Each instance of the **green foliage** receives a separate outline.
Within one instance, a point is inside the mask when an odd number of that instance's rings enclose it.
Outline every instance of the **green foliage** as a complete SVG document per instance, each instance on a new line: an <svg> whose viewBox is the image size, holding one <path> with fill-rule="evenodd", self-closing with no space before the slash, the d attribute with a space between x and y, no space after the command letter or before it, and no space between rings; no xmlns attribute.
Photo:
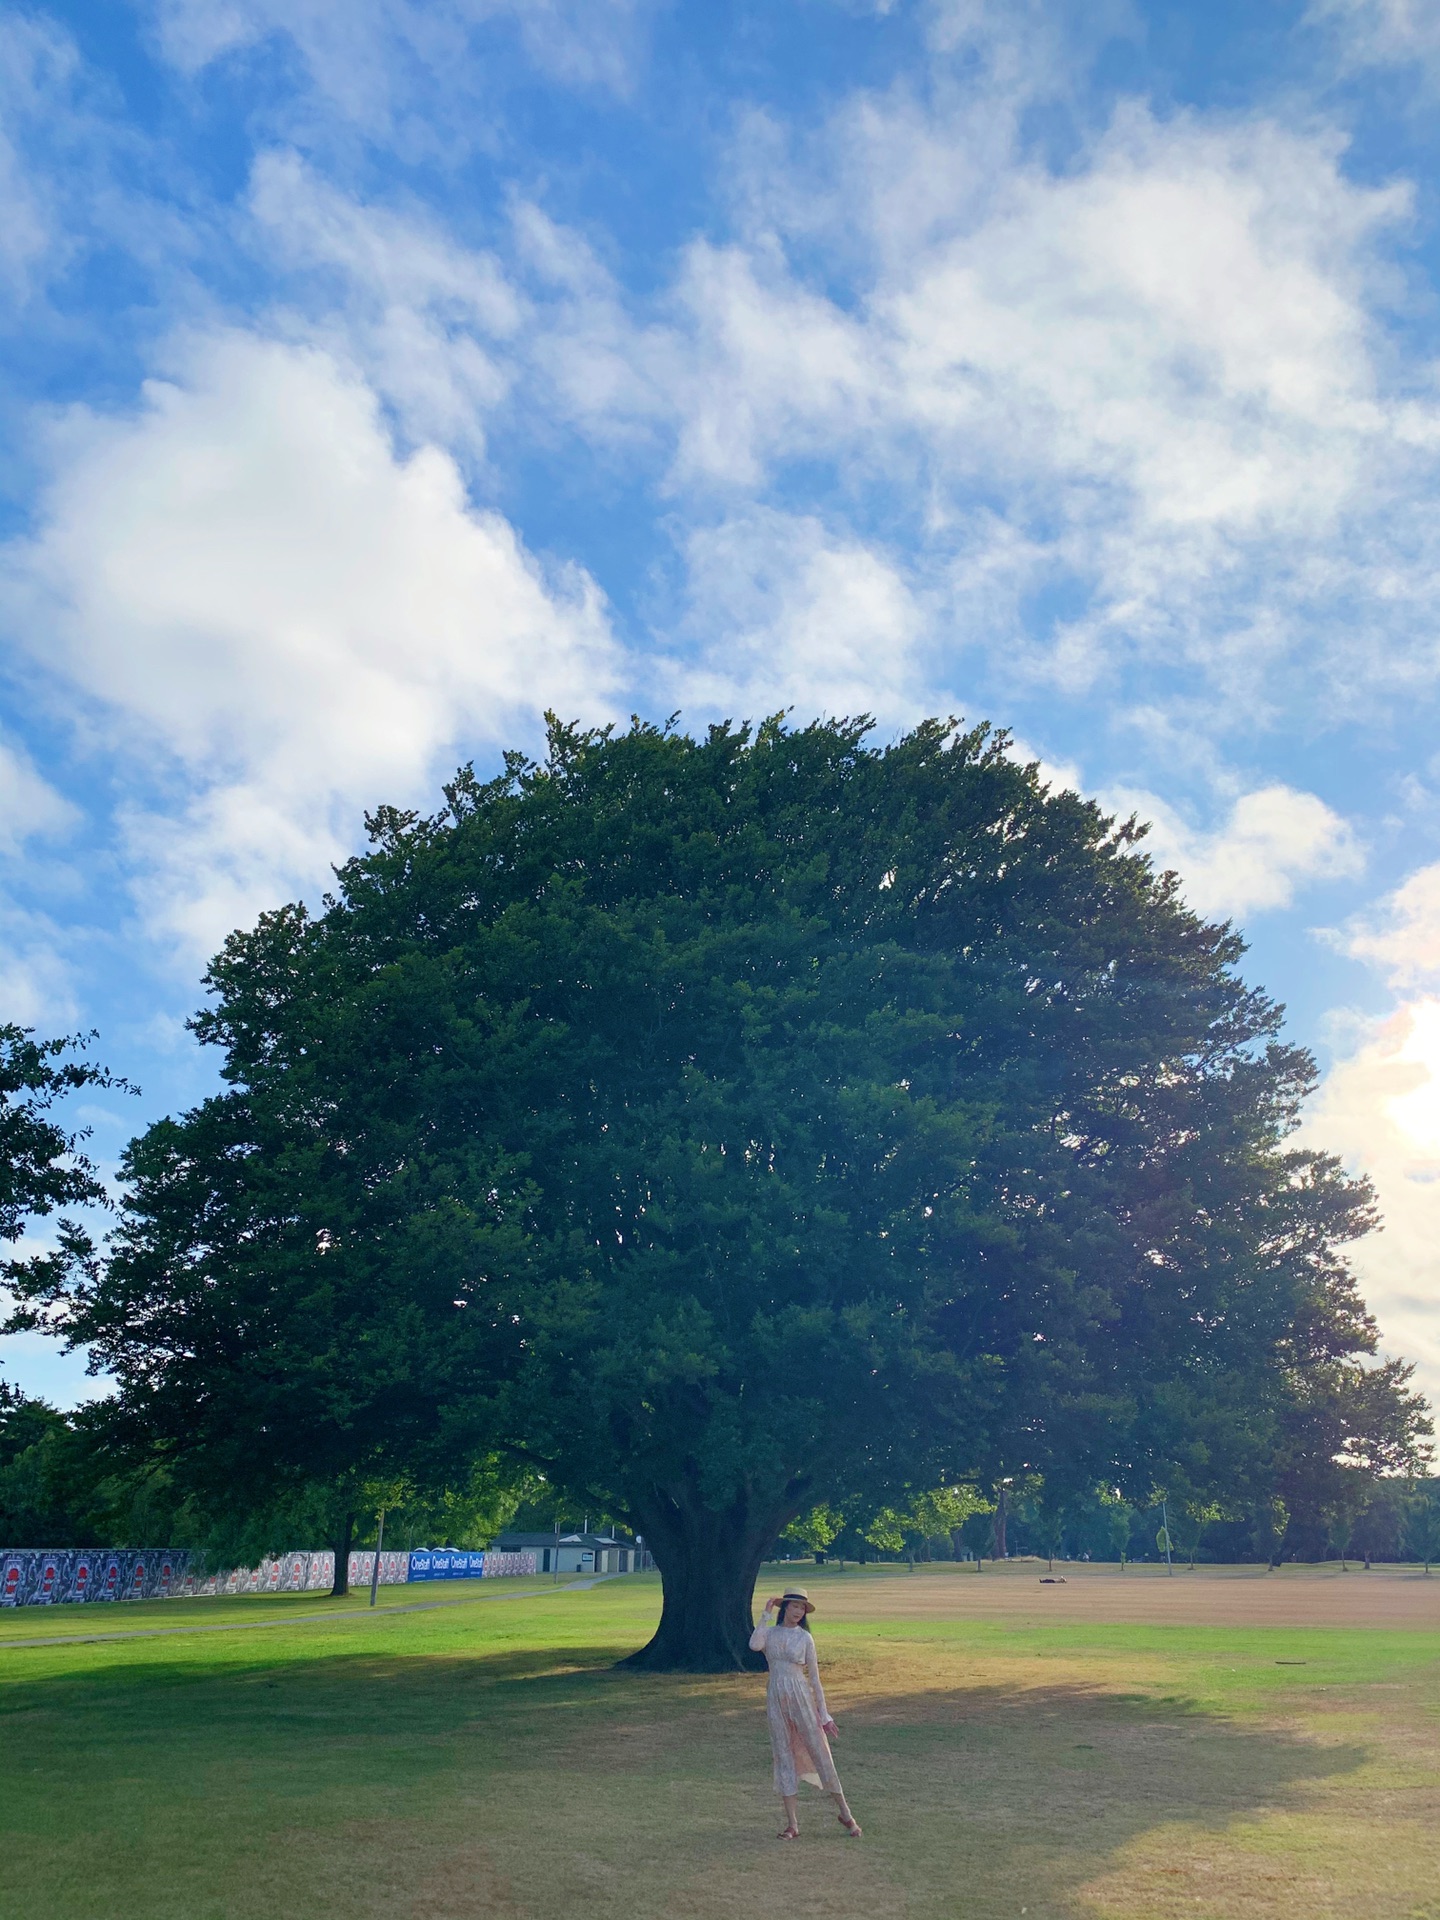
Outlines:
<svg viewBox="0 0 1440 1920"><path fill-rule="evenodd" d="M176 1545L201 1545L194 1516L183 1512L164 1466L152 1462L118 1463L104 1442L104 1409L95 1405L67 1415L0 1383L0 1544L15 1546Z"/></svg>
<svg viewBox="0 0 1440 1920"><path fill-rule="evenodd" d="M1219 1503L1192 1499L1173 1501L1169 1508L1169 1520L1174 1552L1185 1559L1193 1566L1205 1528L1222 1514Z"/></svg>
<svg viewBox="0 0 1440 1920"><path fill-rule="evenodd" d="M927 1536L957 1531L975 1513L987 1514L993 1511L993 1503L985 1498L976 1487L961 1484L941 1487L927 1492L910 1503L907 1513L908 1523Z"/></svg>
<svg viewBox="0 0 1440 1920"><path fill-rule="evenodd" d="M488 1545L498 1534L515 1525L524 1506L542 1497L545 1486L538 1475L515 1471L514 1464L487 1457L473 1467L469 1477L428 1496L405 1487L387 1507L386 1536L393 1544L435 1544L477 1549ZM553 1506L536 1525L547 1526L554 1520ZM363 1537L366 1543L373 1543L373 1526ZM603 1524L602 1516L594 1515L595 1525Z"/></svg>
<svg viewBox="0 0 1440 1920"><path fill-rule="evenodd" d="M844 1517L827 1505L820 1504L792 1520L781 1537L787 1542L792 1542L814 1553L823 1553L844 1529Z"/></svg>
<svg viewBox="0 0 1440 1920"><path fill-rule="evenodd" d="M68 1096L88 1087L124 1087L128 1085L96 1064L75 1056L85 1043L86 1035L37 1041L32 1030L0 1022L0 1242L18 1240L34 1220L51 1215L58 1207L105 1205L108 1197L93 1165L80 1147L89 1129L69 1131L54 1117L53 1108ZM53 1252L24 1259L14 1256L0 1262L0 1279L42 1290L58 1286L75 1262L89 1256L91 1244L80 1228L64 1221ZM10 1323L17 1331L37 1324L24 1310Z"/></svg>
<svg viewBox="0 0 1440 1920"><path fill-rule="evenodd" d="M859 1531L863 1539L873 1547L883 1552L898 1553L905 1547L907 1534L914 1530L907 1524L906 1517L893 1508L882 1506L873 1511Z"/></svg>
<svg viewBox="0 0 1440 1920"><path fill-rule="evenodd" d="M889 748L867 748L862 724L770 724L695 740L639 724L623 735L553 726L545 765L512 756L495 782L460 775L435 819L382 809L319 919L288 907L226 943L198 1032L224 1049L228 1092L139 1139L125 1163L130 1203L106 1269L33 1294L120 1378L115 1432L160 1449L194 1496L213 1503L398 1475L437 1490L494 1453L627 1517L648 1540L687 1616L718 1600L710 1659L741 1645L750 1574L777 1532L819 1504L901 1520L914 1488L1035 1472L1078 1490L1104 1476L1133 1498L1176 1478L1273 1497L1276 1471L1315 1476L1313 1453L1393 1463L1413 1454L1421 1414L1400 1370L1365 1369L1375 1338L1339 1249L1371 1222L1368 1191L1286 1140L1314 1077L1309 1056L1278 1041L1279 1009L1238 981L1239 937L1198 921L1136 849L1137 833L1013 761L1003 737L929 722Z"/></svg>
<svg viewBox="0 0 1440 1920"><path fill-rule="evenodd" d="M1404 1516L1401 1546L1406 1557L1423 1564L1427 1572L1435 1559L1440 1558L1440 1479L1421 1479L1409 1488Z"/></svg>
<svg viewBox="0 0 1440 1920"><path fill-rule="evenodd" d="M1375 1559L1393 1560L1400 1556L1402 1536L1407 1518L1408 1490L1406 1483L1398 1479L1380 1480L1372 1486L1365 1504L1356 1517L1351 1539L1352 1549L1369 1561Z"/></svg>
<svg viewBox="0 0 1440 1920"><path fill-rule="evenodd" d="M0 1381L0 1542L11 1547L63 1544L75 1538L78 1544L90 1544L65 1501L61 1489L61 1460L70 1431L66 1418L41 1400L28 1398Z"/></svg>

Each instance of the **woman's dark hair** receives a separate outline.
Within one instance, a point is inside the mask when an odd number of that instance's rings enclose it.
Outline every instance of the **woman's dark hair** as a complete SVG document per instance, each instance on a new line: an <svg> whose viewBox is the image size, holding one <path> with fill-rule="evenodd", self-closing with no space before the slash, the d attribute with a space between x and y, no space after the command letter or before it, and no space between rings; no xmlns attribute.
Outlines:
<svg viewBox="0 0 1440 1920"><path fill-rule="evenodd" d="M784 1625L789 1600L801 1597L793 1595L782 1595L779 1613L779 1625ZM808 1611L803 1613L799 1624L808 1634L810 1631Z"/></svg>

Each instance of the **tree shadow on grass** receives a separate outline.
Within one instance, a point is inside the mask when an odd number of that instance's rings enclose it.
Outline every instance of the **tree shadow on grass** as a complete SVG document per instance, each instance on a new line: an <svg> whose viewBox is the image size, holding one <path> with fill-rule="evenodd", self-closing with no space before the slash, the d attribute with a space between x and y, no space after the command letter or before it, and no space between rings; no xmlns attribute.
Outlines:
<svg viewBox="0 0 1440 1920"><path fill-rule="evenodd" d="M1361 1764L1364 1751L1237 1725L1212 1713L1080 1685L967 1685L886 1693L881 1669L842 1718L836 1761L866 1833L859 1845L843 1839L827 1800L807 1796L799 1845L777 1844L762 1689L752 1676L656 1676L615 1670L611 1648L555 1649L256 1658L214 1674L148 1661L122 1703L92 1675L64 1675L12 1691L9 1750L25 1757L18 1798L0 1786L0 1907L44 1861L48 1911L58 1920L144 1911L156 1920L248 1920L303 1889L312 1920L424 1914L429 1920L572 1915L717 1919L781 1905L791 1915L848 1913L919 1920L975 1911L1093 1918L1083 1890L1144 1833L1178 1824L1217 1834L1260 1811L1304 1807L1324 1782ZM84 1831L64 1819L68 1782L87 1779Z"/></svg>

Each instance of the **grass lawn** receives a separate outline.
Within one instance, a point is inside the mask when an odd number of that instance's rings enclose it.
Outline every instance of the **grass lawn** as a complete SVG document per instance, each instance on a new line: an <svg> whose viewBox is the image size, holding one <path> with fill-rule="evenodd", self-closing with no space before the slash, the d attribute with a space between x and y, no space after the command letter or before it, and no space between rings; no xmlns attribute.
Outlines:
<svg viewBox="0 0 1440 1920"><path fill-rule="evenodd" d="M0 1917L42 1912L51 1920L249 1920L249 1916L710 1916L1071 1916L1092 1920L1346 1915L1346 1920L1440 1920L1440 1579L1394 1570L1064 1570L1065 1585L1041 1585L1042 1564L1002 1569L806 1569L826 1686L841 1729L836 1758L866 1837L846 1841L823 1797L802 1798L802 1842L778 1844L760 1677L631 1677L610 1664L646 1637L659 1600L653 1576L632 1576L580 1591L527 1582L383 1590L384 1613L318 1596L25 1610L0 1616Z"/></svg>

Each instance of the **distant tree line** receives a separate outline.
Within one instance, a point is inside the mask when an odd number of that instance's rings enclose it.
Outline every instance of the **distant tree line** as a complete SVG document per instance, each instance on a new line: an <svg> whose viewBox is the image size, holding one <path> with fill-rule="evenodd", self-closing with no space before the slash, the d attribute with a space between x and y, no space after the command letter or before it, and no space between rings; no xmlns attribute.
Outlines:
<svg viewBox="0 0 1440 1920"><path fill-rule="evenodd" d="M335 1494L322 1483L299 1483L264 1502L205 1503L188 1494L163 1458L144 1459L115 1448L105 1403L64 1413L0 1380L0 1546L115 1546L162 1545L202 1550L215 1565L255 1565L266 1555L335 1539ZM351 1530L351 1548L374 1547L379 1507L387 1509L385 1539L393 1548L420 1545L484 1546L525 1510L526 1497L544 1492L538 1482L497 1472L484 1460L454 1486L425 1490L401 1481L363 1486ZM538 1525L549 1526L556 1507L549 1502Z"/></svg>
<svg viewBox="0 0 1440 1920"><path fill-rule="evenodd" d="M1164 1560L1162 1528L1167 1523L1174 1564L1321 1562L1329 1560L1430 1565L1440 1557L1440 1477L1358 1474L1326 1513L1296 1519L1269 1503L1249 1510L1226 1508L1221 1502L1132 1505L1113 1491L1089 1490L1049 1504L1042 1489L1033 1485L1011 1496L1006 1519L1006 1554L1066 1561L1117 1562ZM822 1561L986 1562L997 1557L996 1504L972 1489L947 1489L918 1501L905 1511L888 1509L847 1520L827 1507L798 1518L774 1544L777 1558L809 1552Z"/></svg>

